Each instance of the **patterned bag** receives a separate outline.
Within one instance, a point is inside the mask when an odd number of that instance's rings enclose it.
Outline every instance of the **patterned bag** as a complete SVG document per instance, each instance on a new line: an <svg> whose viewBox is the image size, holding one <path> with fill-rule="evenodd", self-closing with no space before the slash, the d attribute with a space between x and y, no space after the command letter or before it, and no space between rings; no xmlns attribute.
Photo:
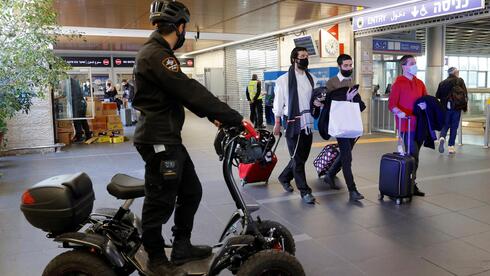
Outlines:
<svg viewBox="0 0 490 276"><path fill-rule="evenodd" d="M317 171L319 177L325 175L332 165L336 159L340 154L339 150L338 149L338 144L330 144L325 146L316 158L314 159L313 164L315 167Z"/></svg>

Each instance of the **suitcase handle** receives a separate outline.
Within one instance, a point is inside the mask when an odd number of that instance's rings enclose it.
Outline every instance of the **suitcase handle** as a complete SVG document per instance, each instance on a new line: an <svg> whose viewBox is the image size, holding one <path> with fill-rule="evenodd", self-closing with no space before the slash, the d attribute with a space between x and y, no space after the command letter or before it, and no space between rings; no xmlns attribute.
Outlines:
<svg viewBox="0 0 490 276"><path fill-rule="evenodd" d="M398 144L399 145L401 139L402 143L402 147L401 147L403 152L398 152L402 155L410 155L411 143L411 116L406 116L406 118L408 121L408 130L407 137L408 141L407 143L408 151L405 147L405 140L402 134L402 130L401 132L402 126L402 118L398 117L399 122L398 126L399 128L397 132ZM395 118L397 117L395 114Z"/></svg>

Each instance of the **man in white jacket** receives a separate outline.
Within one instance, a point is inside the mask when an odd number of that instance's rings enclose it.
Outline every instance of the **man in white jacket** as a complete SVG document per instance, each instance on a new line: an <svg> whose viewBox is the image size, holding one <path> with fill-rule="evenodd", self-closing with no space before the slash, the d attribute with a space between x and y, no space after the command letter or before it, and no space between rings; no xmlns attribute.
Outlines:
<svg viewBox="0 0 490 276"><path fill-rule="evenodd" d="M291 66L288 72L277 79L276 84L273 110L275 117L274 134L279 135L281 128L281 120L284 119L286 133L285 135L291 159L289 163L280 175L279 180L286 191L293 192L293 188L290 183L293 178L304 202L308 204L315 204L315 199L310 188L307 183L305 172L305 163L309 155L312 143L312 132L314 120L310 112L310 102L313 90L317 81L315 77L309 74L307 70L308 66L308 53L306 48L302 47L295 47L291 53Z"/></svg>

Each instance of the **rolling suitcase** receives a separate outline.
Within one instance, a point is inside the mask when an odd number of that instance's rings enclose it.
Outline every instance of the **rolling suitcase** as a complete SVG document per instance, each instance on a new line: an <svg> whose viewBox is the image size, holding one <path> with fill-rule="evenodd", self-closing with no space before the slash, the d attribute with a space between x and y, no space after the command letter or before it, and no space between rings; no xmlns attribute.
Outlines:
<svg viewBox="0 0 490 276"><path fill-rule="evenodd" d="M414 179L415 159L409 155L410 147L410 137L408 137L408 150L399 150L399 152L389 153L383 155L381 159L379 179L379 199L382 200L384 196L388 196L396 201L396 205L400 205L402 203L404 198L408 198L411 202L414 186ZM400 149L404 149L402 145L400 148L400 137L403 139L402 135L400 135L401 131L399 131L397 136ZM410 136L410 117L408 117L408 136ZM399 126L401 126L401 118L399 121Z"/></svg>
<svg viewBox="0 0 490 276"><path fill-rule="evenodd" d="M240 163L238 167L239 171L239 176L241 180L241 185L243 186L248 183L265 182L266 185L274 168L277 163L277 158L275 154L280 139L282 135L280 134L278 139L272 151L265 151L262 159L250 164Z"/></svg>
<svg viewBox="0 0 490 276"><path fill-rule="evenodd" d="M123 125L126 126L131 126L132 124L132 120L131 109L129 108L121 108L120 113L121 120Z"/></svg>

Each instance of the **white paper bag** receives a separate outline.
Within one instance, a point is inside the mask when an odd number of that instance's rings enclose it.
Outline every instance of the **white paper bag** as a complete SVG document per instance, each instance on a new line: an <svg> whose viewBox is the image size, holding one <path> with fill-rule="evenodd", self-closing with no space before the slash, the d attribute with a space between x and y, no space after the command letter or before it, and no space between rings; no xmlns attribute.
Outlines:
<svg viewBox="0 0 490 276"><path fill-rule="evenodd" d="M363 132L363 125L362 121L360 108L358 103L346 101L332 101L330 109L329 118L329 123L328 132L332 137L341 138L356 138L362 136Z"/></svg>

